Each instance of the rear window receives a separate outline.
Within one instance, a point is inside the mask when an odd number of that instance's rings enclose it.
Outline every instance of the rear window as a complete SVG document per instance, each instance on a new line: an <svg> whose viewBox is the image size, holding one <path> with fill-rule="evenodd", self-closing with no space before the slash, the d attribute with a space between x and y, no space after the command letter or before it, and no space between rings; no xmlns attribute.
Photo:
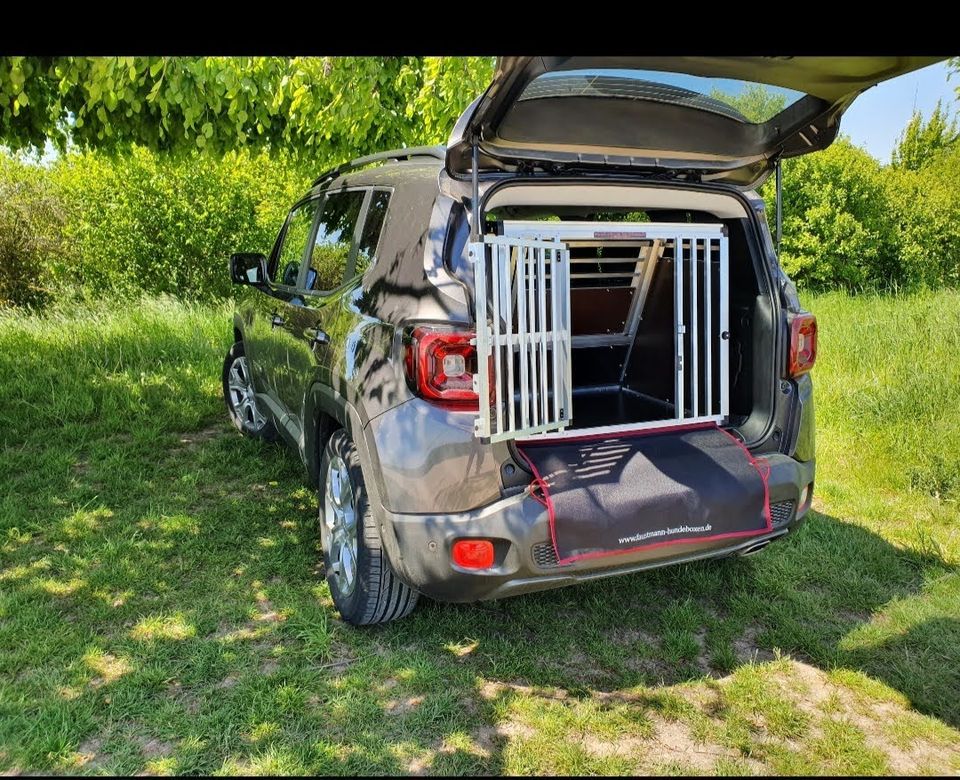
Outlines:
<svg viewBox="0 0 960 780"><path fill-rule="evenodd" d="M667 103L685 106L723 115L741 122L757 124L767 121L804 96L802 92L781 87L742 80L696 76L688 74L649 70L609 70L578 70L550 72L537 77L525 89L519 101L549 98L576 97L596 97Z"/></svg>
<svg viewBox="0 0 960 780"><path fill-rule="evenodd" d="M362 274L376 261L377 251L390 200L390 192L383 190L374 190L371 194L371 198L364 226L361 235L355 262L354 274Z"/></svg>
<svg viewBox="0 0 960 780"><path fill-rule="evenodd" d="M321 292L331 291L343 284L347 261L353 242L353 238L364 195L362 190L329 193L324 201L323 210L319 219L306 280L306 289Z"/></svg>

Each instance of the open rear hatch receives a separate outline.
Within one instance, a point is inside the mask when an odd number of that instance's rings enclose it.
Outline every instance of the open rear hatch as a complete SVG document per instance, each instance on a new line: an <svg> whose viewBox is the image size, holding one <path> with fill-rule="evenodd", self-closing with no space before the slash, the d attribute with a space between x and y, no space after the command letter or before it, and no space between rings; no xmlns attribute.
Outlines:
<svg viewBox="0 0 960 780"><path fill-rule="evenodd" d="M780 157L791 157L826 148L837 135L841 115L859 93L870 86L937 61L935 57L499 57L490 87L461 116L447 145L447 171L462 178L471 172L473 147L476 143L480 169L514 170L534 166L553 171L574 168L656 170L750 187L764 180Z"/></svg>
<svg viewBox="0 0 960 780"><path fill-rule="evenodd" d="M654 557L671 556L676 545L722 547L735 538L766 534L772 530L765 466L725 426L732 425L730 342L747 312L769 313L771 334L781 323L766 286L747 288L756 257L744 229L755 215L723 222L716 211L654 222L624 215L621 222L577 222L566 218L527 223L507 218L490 232L482 214L478 180L482 172L542 173L518 179L517 190L550 183L550 173L630 173L682 182L678 194L696 193L686 182L715 181L750 188L764 179L780 159L826 148L836 136L843 111L866 87L936 61L936 57L734 57L501 57L488 90L462 114L447 146L446 168L450 176L473 179L472 232L468 252L473 271L477 363L472 385L480 400L476 436L490 442L511 440L532 469L549 517L553 546L560 563L663 547ZM590 408L573 394L578 364L597 371L607 363L617 370ZM613 425L576 425L584 411L630 418ZM738 286L738 319L731 324L731 266L744 272ZM747 362L756 340L739 338L738 363ZM758 373L773 377L772 361Z"/></svg>

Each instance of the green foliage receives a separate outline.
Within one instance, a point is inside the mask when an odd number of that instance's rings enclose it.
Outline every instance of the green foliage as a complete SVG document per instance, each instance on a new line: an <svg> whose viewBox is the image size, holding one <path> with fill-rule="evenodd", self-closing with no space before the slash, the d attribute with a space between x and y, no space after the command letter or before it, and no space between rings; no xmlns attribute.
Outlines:
<svg viewBox="0 0 960 780"><path fill-rule="evenodd" d="M786 99L784 95L773 91L761 84L750 84L737 94L726 93L716 88L712 90L711 97L732 106L751 122L763 122L771 118L783 110L786 105Z"/></svg>
<svg viewBox="0 0 960 780"><path fill-rule="evenodd" d="M821 288L837 287L856 288L908 282L896 260L896 245L890 219L887 192L879 163L867 153L841 138L825 151L785 161L783 193L784 228L781 259L784 269L799 283ZM768 197L773 195L772 188L767 188Z"/></svg>
<svg viewBox="0 0 960 780"><path fill-rule="evenodd" d="M21 165L0 155L0 276L0 304L7 302L17 305L40 305L49 297L50 274L49 262L63 252L62 229L65 216L63 206L51 183L38 169Z"/></svg>
<svg viewBox="0 0 960 780"><path fill-rule="evenodd" d="M949 117L939 100L929 119L925 122L920 111L914 111L911 120L898 138L897 145L892 152L892 166L906 168L915 171L920 169L932 159L955 142L957 138L957 126L955 117Z"/></svg>
<svg viewBox="0 0 960 780"><path fill-rule="evenodd" d="M68 57L48 58L0 57L0 137L12 148L42 148L47 137L62 151L71 139L80 146L119 150L135 143L156 150L204 148L219 153L246 145L288 151L317 165L411 142L435 143L444 140L456 117L489 81L493 58L381 57Z"/></svg>
<svg viewBox="0 0 960 780"><path fill-rule="evenodd" d="M913 284L931 287L945 286L960 287L960 145L937 155L926 165L918 170L902 168L887 171L887 188L891 212L890 217L896 232L898 259L902 277Z"/></svg>
<svg viewBox="0 0 960 780"><path fill-rule="evenodd" d="M78 288L93 295L133 296L142 292L167 293L186 299L218 300L232 294L226 261L233 251L269 251L290 205L309 186L309 175L284 157L235 151L219 159L201 154L170 156L135 147L127 155L112 157L93 152L67 155L48 169L4 159L0 171L0 193L18 193L0 219L0 251L4 260L0 277L0 301L17 304L39 302L42 296Z"/></svg>

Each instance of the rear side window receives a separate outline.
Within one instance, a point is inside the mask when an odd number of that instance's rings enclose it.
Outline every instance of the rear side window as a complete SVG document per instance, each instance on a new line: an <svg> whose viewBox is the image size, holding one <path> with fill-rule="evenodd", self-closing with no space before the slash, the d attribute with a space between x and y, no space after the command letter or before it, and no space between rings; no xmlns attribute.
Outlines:
<svg viewBox="0 0 960 780"><path fill-rule="evenodd" d="M306 202L292 210L288 218L281 245L277 257L277 261L273 269L272 282L295 287L314 218L319 202L315 200Z"/></svg>
<svg viewBox="0 0 960 780"><path fill-rule="evenodd" d="M358 190L328 194L324 202L312 250L306 281L306 289L316 291L327 291L335 289L343 283L348 259L353 242L354 235L365 193Z"/></svg>
<svg viewBox="0 0 960 780"><path fill-rule="evenodd" d="M363 273L376 262L377 251L390 200L390 192L382 190L373 190L360 240L356 257L354 274L358 275Z"/></svg>

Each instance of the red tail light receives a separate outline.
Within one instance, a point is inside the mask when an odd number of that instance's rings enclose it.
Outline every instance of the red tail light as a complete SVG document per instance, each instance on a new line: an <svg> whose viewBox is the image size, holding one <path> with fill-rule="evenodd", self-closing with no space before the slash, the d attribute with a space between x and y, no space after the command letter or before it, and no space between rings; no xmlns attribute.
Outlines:
<svg viewBox="0 0 960 780"><path fill-rule="evenodd" d="M473 387L473 380L477 365L476 348L469 342L476 337L474 333L437 330L425 327L418 327L413 330L405 351L405 369L412 385L418 394L426 400L437 402L443 405L468 410L478 410L478 396Z"/></svg>
<svg viewBox="0 0 960 780"><path fill-rule="evenodd" d="M793 316L790 326L791 335L789 361L789 374L793 377L799 376L811 370L815 363L817 351L817 325L815 316L808 312L802 312Z"/></svg>

